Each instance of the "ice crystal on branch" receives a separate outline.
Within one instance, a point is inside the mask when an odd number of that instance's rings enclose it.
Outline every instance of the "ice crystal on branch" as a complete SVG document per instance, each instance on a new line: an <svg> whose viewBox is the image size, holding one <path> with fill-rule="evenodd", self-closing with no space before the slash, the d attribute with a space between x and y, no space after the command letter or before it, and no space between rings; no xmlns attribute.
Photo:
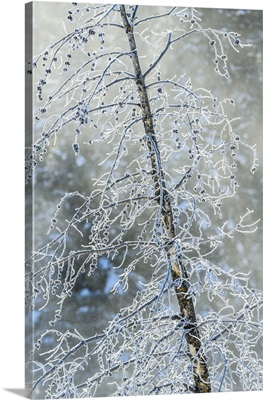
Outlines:
<svg viewBox="0 0 263 400"><path fill-rule="evenodd" d="M256 231L258 221L252 219L253 211L248 208L236 216L230 227L225 203L238 195L239 177L239 154L248 153L248 171L255 172L257 167L256 147L238 135L238 119L228 116L230 107L235 107L233 98L218 99L207 87L195 87L187 74L176 75L166 64L176 56L176 49L195 35L202 36L208 45L211 61L219 75L229 79L228 48L238 51L244 47L237 33L203 27L197 11L193 9L174 7L147 8L138 6L81 4L73 3L67 14L66 34L33 59L29 73L35 79L37 104L35 119L37 135L26 160L27 182L36 173L36 186L46 170L38 165L55 161L48 158L53 146L63 148L70 141L65 153L57 150L57 157L83 168L80 176L70 170L68 184L73 190L59 195L51 215L47 242L38 246L27 262L26 297L30 308L41 313L49 312L49 326L39 333L27 365L34 371L30 389L53 398L111 395L140 395L233 390L236 382L245 390L258 390L261 380L259 362L254 346L259 342L261 328L259 314L263 301L261 291L249 289L249 275L228 268L222 260L218 266L215 260L219 255L223 240L240 233L248 234ZM93 297L104 295L109 302L130 292L133 300L109 313L98 306L97 319L107 315L98 332L88 329ZM83 313L87 322L85 333L71 326L66 320L67 306L81 303L77 313ZM78 190L78 181L84 178L90 168L84 157L92 157L100 146L98 165L100 169L85 189Z"/></svg>

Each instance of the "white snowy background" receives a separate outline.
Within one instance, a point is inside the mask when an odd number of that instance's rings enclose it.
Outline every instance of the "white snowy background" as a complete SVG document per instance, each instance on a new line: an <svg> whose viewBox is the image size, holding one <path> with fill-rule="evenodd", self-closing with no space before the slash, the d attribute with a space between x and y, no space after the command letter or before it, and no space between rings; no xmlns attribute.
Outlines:
<svg viewBox="0 0 263 400"><path fill-rule="evenodd" d="M0 333L0 353L0 399L6 400L23 398L24 374L24 238L24 102L24 0L6 0L1 2L0 8L1 24L0 22L1 35L0 47L1 55L1 108L2 126L1 133L2 139L1 158L1 254L1 269L0 292L1 300ZM177 6L193 6L198 7L262 9L262 3L257 0L216 0L212 1L198 0L179 0ZM205 394L207 399L242 400L248 399L255 400L262 398L262 392L240 393ZM148 5L174 5L174 0L137 0L132 3ZM203 399L203 395L194 394L182 396L184 400L192 399L196 400ZM132 1L122 0L123 4L130 4ZM182 399L181 395L173 396L173 399ZM158 396L158 400L163 400L164 396ZM107 0L108 3L115 3L111 0Z"/></svg>

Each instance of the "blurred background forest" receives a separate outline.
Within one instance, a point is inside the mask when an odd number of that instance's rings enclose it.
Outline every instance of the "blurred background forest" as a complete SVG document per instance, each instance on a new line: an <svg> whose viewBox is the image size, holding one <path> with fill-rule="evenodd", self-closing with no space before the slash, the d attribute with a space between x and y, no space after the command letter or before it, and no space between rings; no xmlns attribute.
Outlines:
<svg viewBox="0 0 263 400"><path fill-rule="evenodd" d="M244 150L237 157L237 178L239 185L234 199L228 199L224 207L230 229L247 208L254 210L253 221L262 218L262 68L262 11L210 9L198 9L198 15L202 22L202 26L241 33L242 42L254 44L236 53L229 47L228 54L230 79L227 80L214 73L214 57L207 41L202 35L194 35L186 39L182 47L180 43L173 52L175 58L164 66L174 75L190 77L193 88L202 87L209 89L218 99L232 98L236 105L227 110L229 118L241 117L234 124L235 132L251 145L256 144L259 167L255 174L250 173L249 151ZM38 250L57 235L53 230L48 233L50 224L61 198L67 193L78 192L86 196L93 190L92 179L103 175L110 165L98 165L107 152L102 143L95 143L90 147L88 141L96 137L96 128L87 131L82 135L79 155L75 155L72 149L75 134L70 124L59 132L56 142L51 139L48 151L42 163L38 164L33 183L33 248ZM119 271L114 269L114 262L101 256L98 270L89 278L83 276L74 288L73 300L65 302L63 319L59 323L62 330L71 329L75 326L86 336L102 331L122 306L130 304L136 293L148 277L144 267L137 269L132 273L129 290L124 293L120 289L116 298L110 291L118 280ZM231 268L246 273L250 270L250 286L262 289L262 221L259 222L257 231L252 235L236 234L232 240L224 238L221 248L214 256L212 262L226 270ZM67 18L70 3L51 3L39 2L34 4L33 36L33 54L37 55L50 45L72 29L72 23ZM41 311L34 311L35 334L43 332L53 311L52 304ZM78 206L78 198L69 196L61 211L60 219L67 219L67 211ZM116 45L122 47L121 41L127 39L114 36L115 30L107 31L110 43L116 41ZM41 134L45 121L43 117L35 126L33 135L37 138ZM71 238L73 248L79 249L79 235L76 231L76 236ZM100 44L99 38L95 36L90 51L95 51ZM140 15L150 15L149 6L140 6ZM35 115L40 105L34 92L33 109ZM70 69L77 68L81 60L72 58ZM131 236L138 237L139 227L134 226ZM61 113L58 102L53 108L53 114ZM36 83L42 72L36 69L34 79ZM134 154L130 153L127 157L127 164L131 161ZM31 338L27 337L28 349L31 345ZM31 249L27 248L26 258L30 256ZM65 79L58 72L56 79ZM142 49L147 58L147 46ZM87 222L87 236L91 227ZM32 231L28 225L28 236ZM30 326L31 320L29 316L27 322ZM165 8L161 7L159 11L163 12ZM157 30L157 25L151 28ZM32 209L28 203L28 210Z"/></svg>

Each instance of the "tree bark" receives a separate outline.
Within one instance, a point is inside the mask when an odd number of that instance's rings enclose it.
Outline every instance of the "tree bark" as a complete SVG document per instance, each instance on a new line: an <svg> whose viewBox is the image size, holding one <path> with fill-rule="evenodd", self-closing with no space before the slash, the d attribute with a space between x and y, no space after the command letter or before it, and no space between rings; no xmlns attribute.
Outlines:
<svg viewBox="0 0 263 400"><path fill-rule="evenodd" d="M155 193L156 199L161 209L162 222L163 230L167 239L166 253L169 261L172 279L176 283L175 289L179 307L184 323L185 338L188 346L188 355L191 361L193 368L193 372L194 386L193 391L199 393L211 392L211 388L207 363L200 338L200 334L197 325L195 310L193 299L189 293L190 284L188 274L185 268L176 256L176 246L170 244L176 243L176 234L174 226L170 194L167 190L165 179L161 163L161 156L156 138L150 105L144 77L141 69L133 28L133 24L129 20L126 12L125 5L120 5L120 11L124 27L129 43L136 84L138 91L148 149L150 155L152 174L155 187Z"/></svg>

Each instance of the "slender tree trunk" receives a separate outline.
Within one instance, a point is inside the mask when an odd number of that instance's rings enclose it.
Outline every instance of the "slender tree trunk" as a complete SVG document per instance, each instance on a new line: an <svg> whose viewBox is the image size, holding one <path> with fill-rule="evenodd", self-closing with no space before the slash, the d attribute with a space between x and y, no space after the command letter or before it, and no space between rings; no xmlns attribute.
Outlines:
<svg viewBox="0 0 263 400"><path fill-rule="evenodd" d="M139 95L145 133L150 156L153 180L155 185L155 191L156 199L161 209L162 221L163 229L167 238L167 243L171 243L175 242L176 236L173 220L173 216L171 204L171 199L166 187L165 179L161 164L161 159L158 145L155 134L151 110L145 83L145 78L142 72L138 55L132 22L129 21L126 11L125 6L121 4L120 11L125 31L129 42L134 72L136 79L136 83ZM199 393L211 392L211 388L206 358L202 348L199 331L197 327L195 311L193 299L189 293L190 284L188 275L186 270L176 257L176 246L167 245L166 250L167 257L171 266L171 275L173 280L179 283L175 285L175 289L181 314L185 322L184 327L186 340L188 348L188 354L193 366L193 376L195 384L193 391Z"/></svg>

